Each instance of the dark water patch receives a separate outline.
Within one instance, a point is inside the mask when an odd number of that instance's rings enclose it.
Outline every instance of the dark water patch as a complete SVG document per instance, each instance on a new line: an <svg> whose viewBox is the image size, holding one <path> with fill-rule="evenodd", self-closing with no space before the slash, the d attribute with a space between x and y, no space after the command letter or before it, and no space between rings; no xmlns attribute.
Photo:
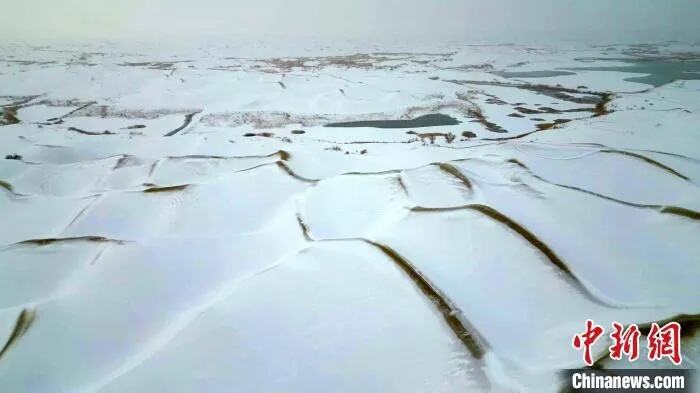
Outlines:
<svg viewBox="0 0 700 393"><path fill-rule="evenodd" d="M492 73L505 78L541 78L561 76L575 75L577 73L566 71L543 70L539 71L498 71Z"/></svg>
<svg viewBox="0 0 700 393"><path fill-rule="evenodd" d="M576 89L568 88L561 86L553 86L541 84L516 83L510 82L488 81L466 80L446 80L444 81L462 85L473 85L494 86L516 88L537 93L553 98L574 103L596 105L602 100L606 93L590 91L583 91ZM524 105L522 102L513 105Z"/></svg>
<svg viewBox="0 0 700 393"><path fill-rule="evenodd" d="M376 120L356 121L332 123L327 124L323 127L343 127L347 128L356 127L385 128L385 129L398 128L415 128L437 126L447 126L460 124L461 122L451 116L442 114L428 114L408 120Z"/></svg>
<svg viewBox="0 0 700 393"><path fill-rule="evenodd" d="M616 59L616 61L621 61L629 64L628 65L616 66L599 66L577 67L564 68L568 70L601 71L635 73L648 75L626 78L625 81L641 83L657 87L678 80L700 80L700 61L698 60L656 59Z"/></svg>

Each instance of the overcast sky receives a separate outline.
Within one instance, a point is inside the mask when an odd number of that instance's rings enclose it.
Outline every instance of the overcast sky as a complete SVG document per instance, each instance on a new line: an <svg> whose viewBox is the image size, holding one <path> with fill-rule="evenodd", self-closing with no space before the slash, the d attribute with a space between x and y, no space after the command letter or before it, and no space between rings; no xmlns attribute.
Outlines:
<svg viewBox="0 0 700 393"><path fill-rule="evenodd" d="M84 0L0 0L0 37L4 40L37 41L111 39L150 39L214 36L241 38L369 39L411 39L436 40L520 42L547 39L578 39L599 42L639 41L677 39L691 42L700 40L700 0L344 0Z"/></svg>

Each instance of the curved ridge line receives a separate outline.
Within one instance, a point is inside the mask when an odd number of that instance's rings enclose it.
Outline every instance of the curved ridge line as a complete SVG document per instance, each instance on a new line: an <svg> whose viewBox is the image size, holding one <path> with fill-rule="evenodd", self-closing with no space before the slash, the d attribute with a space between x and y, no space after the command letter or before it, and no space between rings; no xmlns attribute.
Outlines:
<svg viewBox="0 0 700 393"><path fill-rule="evenodd" d="M683 217L694 220L700 220L700 212L685 208L671 205L657 205L643 204L626 201L611 197L592 191L573 186L550 182L536 175L532 175L540 180L549 184L560 187L580 192L616 203L631 207L655 210L663 214L669 214Z"/></svg>
<svg viewBox="0 0 700 393"><path fill-rule="evenodd" d="M469 190L473 190L473 185L466 175L465 175L456 167L446 162L443 163L435 164L433 165L437 165L440 170L448 174L461 181Z"/></svg>
<svg viewBox="0 0 700 393"><path fill-rule="evenodd" d="M76 237L54 238L43 238L29 239L5 246L5 247L9 247L15 245L30 245L43 246L52 244L57 243L74 242L85 241L92 242L103 243L126 244L128 242L124 240L113 239L100 236L78 236Z"/></svg>
<svg viewBox="0 0 700 393"><path fill-rule="evenodd" d="M21 198L30 196L28 194L24 194L14 191L14 188L12 184L6 181L0 180L0 191L2 191L10 195L11 198L15 198L17 197Z"/></svg>
<svg viewBox="0 0 700 393"><path fill-rule="evenodd" d="M164 137L168 137L172 136L176 134L188 126L192 121L193 117L199 113L201 113L201 111L196 112L190 113L185 115L185 120L183 124L175 129L165 134Z"/></svg>
<svg viewBox="0 0 700 393"><path fill-rule="evenodd" d="M74 223L78 221L83 215L93 207L93 205L97 204L97 201L101 199L103 194L95 194L87 197L90 198L94 198L84 206L73 218L67 225L64 230L64 232L72 227Z"/></svg>
<svg viewBox="0 0 700 393"><path fill-rule="evenodd" d="M318 240L312 238L308 227L299 213L297 213L297 220L305 238L312 242L355 241L360 241L369 244L378 249L390 259L404 272L425 296L436 308L455 335L475 359L481 359L484 354L484 350L481 346L485 346L483 338L478 337L467 328L467 324L473 330L475 330L470 323L463 321L464 317L460 310L453 306L453 303L424 275L409 261L389 246L366 238L352 238L326 239Z"/></svg>
<svg viewBox="0 0 700 393"><path fill-rule="evenodd" d="M619 154L628 156L639 159L651 165L655 166L668 172L674 175L687 181L690 181L690 179L673 169L652 159L647 157L640 154L634 153L627 151L611 149L604 149L599 151L602 153L608 153Z"/></svg>
<svg viewBox="0 0 700 393"><path fill-rule="evenodd" d="M308 183L316 183L321 180L317 179L311 179L303 177L299 175L295 172L283 161L280 160L275 162L276 165L284 171L290 176L300 181Z"/></svg>
<svg viewBox="0 0 700 393"><path fill-rule="evenodd" d="M505 225L512 230L537 249L554 265L568 277L571 279L573 284L590 300L600 305L611 308L628 308L628 307L612 304L600 299L591 292L572 271L566 263L545 243L523 226L501 213L497 210L485 205L479 204L469 204L465 205L445 208L429 208L417 206L410 209L414 212L444 212L449 211L472 210L477 211Z"/></svg>
<svg viewBox="0 0 700 393"><path fill-rule="evenodd" d="M6 181L0 180L0 191L2 191L10 195L11 198L19 198L21 199L24 198L32 196L29 194L25 194L14 191L14 188L12 184Z"/></svg>
<svg viewBox="0 0 700 393"><path fill-rule="evenodd" d="M403 172L399 172L395 178L395 180L404 193L405 196L410 199L410 194L407 186L405 181L404 180Z"/></svg>
<svg viewBox="0 0 700 393"><path fill-rule="evenodd" d="M175 339L206 311L217 304L229 298L238 289L241 282L265 273L274 269L285 263L285 259L303 252L308 246L300 249L296 249L280 257L270 264L260 269L241 276L228 280L217 287L217 292L205 294L202 302L185 310L165 323L165 327L161 328L155 338L149 341L145 346L138 348L134 355L127 359L121 364L108 372L90 386L84 389L87 392L96 392L112 383L121 377L138 368L166 347L171 341Z"/></svg>
<svg viewBox="0 0 700 393"><path fill-rule="evenodd" d="M369 244L377 248L390 259L404 272L425 296L436 308L455 335L475 359L481 359L485 352L481 344L485 340L476 336L467 326L474 330L470 323L463 321L464 317L460 310L453 306L452 302L438 289L410 262L389 246L367 239L357 239Z"/></svg>
<svg viewBox="0 0 700 393"><path fill-rule="evenodd" d="M97 101L91 101L87 103L56 118L57 119L62 119L71 115L79 111L95 104L97 104Z"/></svg>
<svg viewBox="0 0 700 393"><path fill-rule="evenodd" d="M297 222L302 232L303 236L306 241L312 242L316 241L310 236L310 231L301 214L298 210L297 210L296 215Z"/></svg>
<svg viewBox="0 0 700 393"><path fill-rule="evenodd" d="M518 166L522 168L528 172L528 174L541 181L548 184L580 192L627 206L645 209L652 209L661 212L659 213L676 215L695 220L700 220L700 212L685 208L671 205L662 205L642 204L623 200L608 196L592 191L574 186L552 182L534 173L524 164L516 159L512 158L505 161Z"/></svg>
<svg viewBox="0 0 700 393"><path fill-rule="evenodd" d="M657 150L634 149L633 149L629 150L634 150L663 155L684 159L689 161L695 163L695 164L700 163L700 159L683 155L682 154L666 152Z"/></svg>

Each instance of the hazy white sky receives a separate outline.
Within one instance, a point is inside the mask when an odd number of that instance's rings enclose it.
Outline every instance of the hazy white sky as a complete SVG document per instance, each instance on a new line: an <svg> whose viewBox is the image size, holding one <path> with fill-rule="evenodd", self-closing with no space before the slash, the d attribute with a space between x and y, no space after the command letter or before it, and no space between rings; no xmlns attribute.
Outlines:
<svg viewBox="0 0 700 393"><path fill-rule="evenodd" d="M223 36L235 38L299 38L330 39L341 38L378 39L389 38L474 41L488 39L504 42L558 38L608 41L681 39L687 41L700 41L700 0L346 0L117 0L0 0L0 36L4 40L40 41L45 40L135 39L148 40L153 39L210 36Z"/></svg>

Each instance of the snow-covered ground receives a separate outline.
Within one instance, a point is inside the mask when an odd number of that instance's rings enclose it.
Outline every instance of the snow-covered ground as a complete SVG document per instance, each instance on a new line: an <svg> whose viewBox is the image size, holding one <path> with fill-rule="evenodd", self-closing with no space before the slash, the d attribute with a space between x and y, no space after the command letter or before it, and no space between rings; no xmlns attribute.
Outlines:
<svg viewBox="0 0 700 393"><path fill-rule="evenodd" d="M139 46L0 47L0 313L0 392L67 392L557 392L563 387L558 370L583 366L582 356L570 344L589 318L602 325L683 320L684 367L700 365L700 91L698 46L670 43L657 45L528 47L519 45L443 46L433 48L291 47L205 45L186 49ZM599 367L630 367L606 361L608 341L602 340L594 348ZM362 127L325 124L373 120ZM658 75L639 74L651 60ZM656 85L667 76L687 78Z"/></svg>

